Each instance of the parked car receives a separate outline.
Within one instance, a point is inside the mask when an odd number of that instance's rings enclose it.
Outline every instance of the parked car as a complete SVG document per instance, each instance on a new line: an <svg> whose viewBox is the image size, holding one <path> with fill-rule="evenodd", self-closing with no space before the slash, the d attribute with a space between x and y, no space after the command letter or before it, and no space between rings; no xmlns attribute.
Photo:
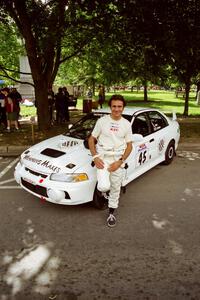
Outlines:
<svg viewBox="0 0 200 300"><path fill-rule="evenodd" d="M46 140L35 145L22 153L20 161L16 166L14 175L16 180L21 186L25 190L38 197L57 204L72 205L80 204L92 201L97 208L104 208L106 205L106 195L99 192L96 188L97 181L95 167L93 166L91 153L88 148L87 140L98 118L111 111L108 109L100 109L86 115L76 123L65 133ZM139 108L125 108L123 116L131 122L132 126L133 150L126 162L126 168L122 184L122 188L136 178L160 163L170 164L174 158L180 136L180 132L179 125L176 119L176 113L172 117L168 117L163 113L155 109Z"/></svg>

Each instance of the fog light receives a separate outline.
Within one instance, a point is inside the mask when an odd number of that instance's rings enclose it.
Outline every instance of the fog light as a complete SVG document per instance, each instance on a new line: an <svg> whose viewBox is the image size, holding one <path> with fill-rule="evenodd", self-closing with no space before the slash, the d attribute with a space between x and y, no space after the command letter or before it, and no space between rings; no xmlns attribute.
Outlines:
<svg viewBox="0 0 200 300"><path fill-rule="evenodd" d="M63 191L55 190L54 190L50 188L48 189L47 190L47 194L50 199L57 202L62 201L60 200L65 199L65 194Z"/></svg>

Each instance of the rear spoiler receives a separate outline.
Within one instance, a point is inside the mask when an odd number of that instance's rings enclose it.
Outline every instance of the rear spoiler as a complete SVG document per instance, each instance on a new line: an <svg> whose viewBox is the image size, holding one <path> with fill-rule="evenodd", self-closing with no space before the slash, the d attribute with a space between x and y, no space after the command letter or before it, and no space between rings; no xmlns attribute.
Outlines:
<svg viewBox="0 0 200 300"><path fill-rule="evenodd" d="M168 118L173 121L177 121L177 116L175 111L165 111L165 113Z"/></svg>
<svg viewBox="0 0 200 300"><path fill-rule="evenodd" d="M176 112L173 111L172 116L172 121L176 121L177 119Z"/></svg>

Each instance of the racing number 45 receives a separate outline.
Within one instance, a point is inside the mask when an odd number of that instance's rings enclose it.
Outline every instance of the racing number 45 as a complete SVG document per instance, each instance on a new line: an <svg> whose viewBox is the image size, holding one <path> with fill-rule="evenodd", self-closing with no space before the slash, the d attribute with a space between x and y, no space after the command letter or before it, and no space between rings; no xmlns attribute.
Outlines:
<svg viewBox="0 0 200 300"><path fill-rule="evenodd" d="M139 157L138 162L141 166L141 164L145 163L145 162L147 158L146 153L147 155L147 151L146 150L142 152L139 154Z"/></svg>

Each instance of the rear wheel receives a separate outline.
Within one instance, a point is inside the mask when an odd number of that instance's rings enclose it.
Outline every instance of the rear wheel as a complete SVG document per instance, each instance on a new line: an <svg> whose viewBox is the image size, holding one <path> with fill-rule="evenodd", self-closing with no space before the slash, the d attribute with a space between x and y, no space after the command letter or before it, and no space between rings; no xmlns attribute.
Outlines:
<svg viewBox="0 0 200 300"><path fill-rule="evenodd" d="M102 192L98 191L96 187L95 190L93 199L93 203L94 207L98 209L103 210L107 209L108 205L108 200L103 196Z"/></svg>
<svg viewBox="0 0 200 300"><path fill-rule="evenodd" d="M164 164L167 165L168 165L172 162L175 155L175 145L174 141L171 141L168 145L168 146L165 153L165 159Z"/></svg>

